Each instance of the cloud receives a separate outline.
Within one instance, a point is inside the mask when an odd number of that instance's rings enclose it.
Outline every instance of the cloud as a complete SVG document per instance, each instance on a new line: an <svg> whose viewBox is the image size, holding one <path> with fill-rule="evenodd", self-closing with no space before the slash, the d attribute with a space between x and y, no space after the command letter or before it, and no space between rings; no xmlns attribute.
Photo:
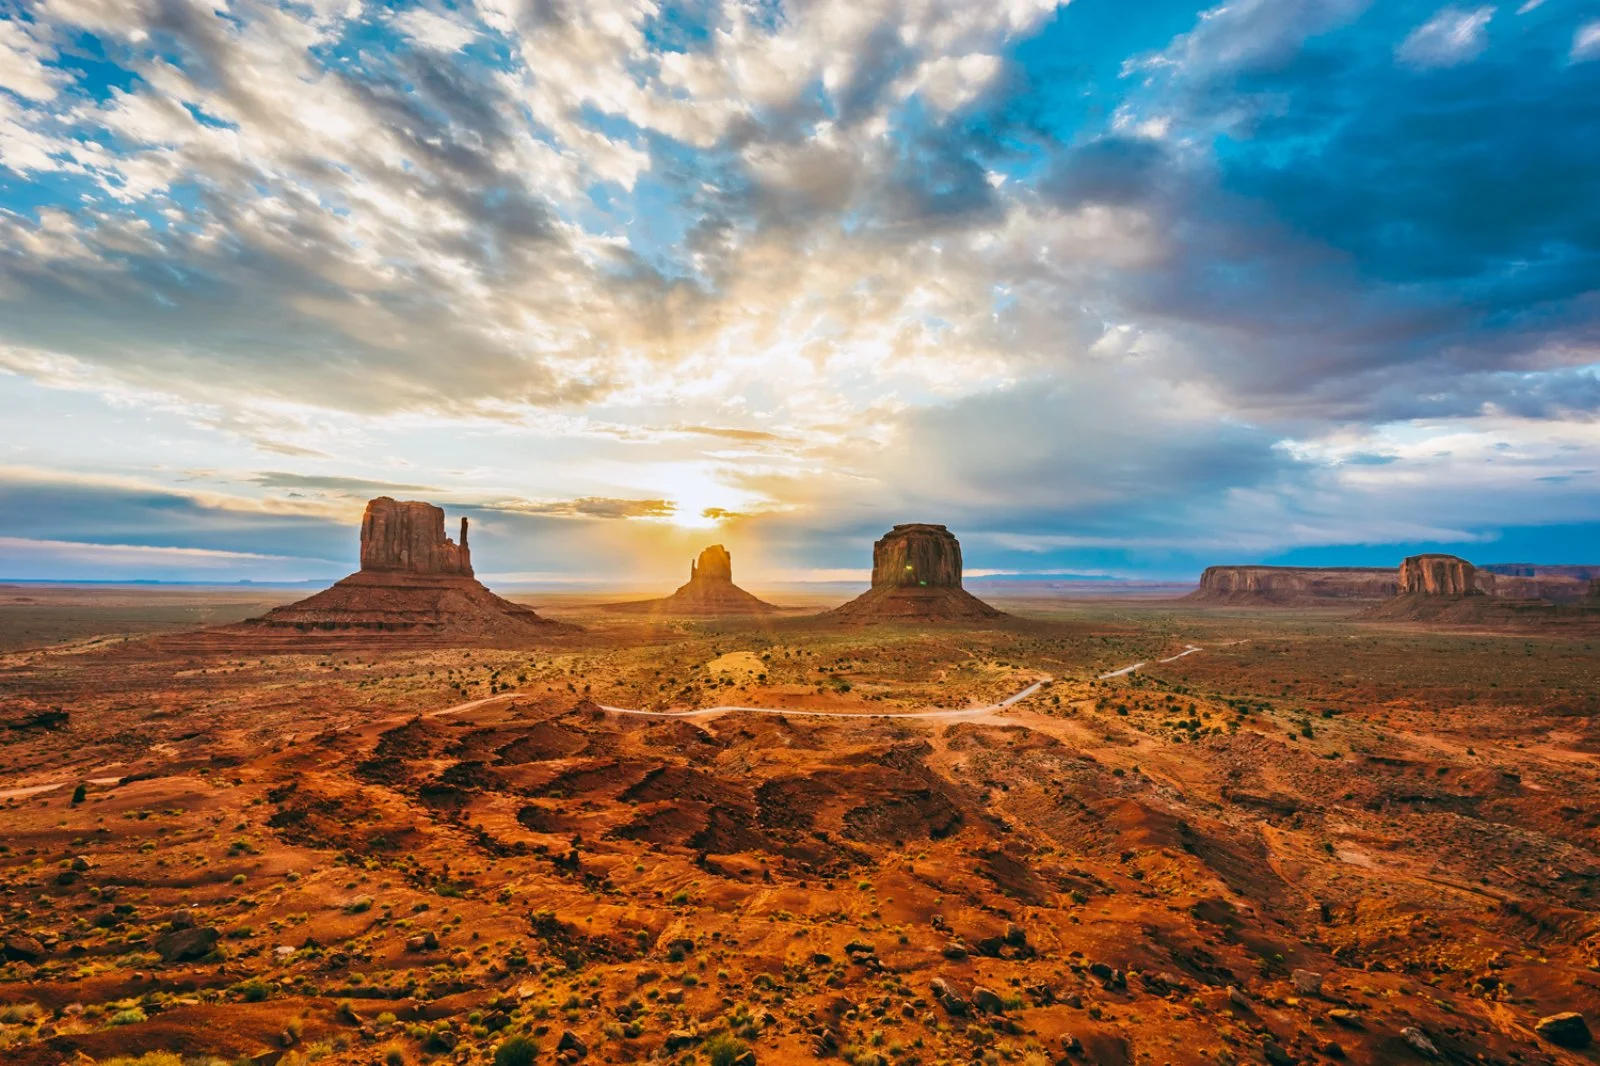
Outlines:
<svg viewBox="0 0 1600 1066"><path fill-rule="evenodd" d="M1484 6L1469 10L1455 7L1445 7L1406 37L1395 53L1401 61L1417 67L1447 67L1470 61L1481 55L1488 45L1487 27L1495 12L1493 6Z"/></svg>
<svg viewBox="0 0 1600 1066"><path fill-rule="evenodd" d="M443 52L455 52L467 46L478 36L476 30L457 21L421 7L413 7L395 14L390 21L411 41L421 46Z"/></svg>
<svg viewBox="0 0 1600 1066"><path fill-rule="evenodd" d="M0 32L0 384L38 413L0 459L60 473L62 499L12 486L42 524L16 536L258 552L275 524L307 559L348 559L352 501L378 491L440 495L485 522L482 551L509 573L676 560L700 535L654 519L711 520L754 541L742 553L824 570L855 564L874 533L907 515L950 515L997 568L1029 544L1033 565L1135 566L1117 543L1160 555L1191 545L1347 543L1364 535L1464 537L1503 514L1449 500L1447 522L1383 478L1499 476L1503 455L1474 446L1470 462L1434 467L1388 437L1493 425L1533 453L1548 496L1514 516L1571 516L1583 477L1546 454L1547 423L1580 453L1600 405L1600 116L1600 66L1558 5L1527 9L1512 33L1490 33L1492 7L1418 10L1357 0L1244 0L1112 28L1091 5L833 0L775 5L481 2L473 6L240 3L221 8L141 3L44 3Z"/></svg>
<svg viewBox="0 0 1600 1066"><path fill-rule="evenodd" d="M441 492L437 487L422 484L402 483L343 476L298 474L278 471L270 471L253 476L249 480L255 484L268 488L324 490L342 494L356 493L423 492Z"/></svg>
<svg viewBox="0 0 1600 1066"><path fill-rule="evenodd" d="M611 519L670 517L676 510L676 505L670 501L659 499L619 499L599 497L584 497L570 500L544 501L517 501L496 503L484 509L530 515L565 517Z"/></svg>
<svg viewBox="0 0 1600 1066"><path fill-rule="evenodd" d="M1600 19L1582 24L1575 32L1570 53L1571 62L1584 62L1600 57Z"/></svg>

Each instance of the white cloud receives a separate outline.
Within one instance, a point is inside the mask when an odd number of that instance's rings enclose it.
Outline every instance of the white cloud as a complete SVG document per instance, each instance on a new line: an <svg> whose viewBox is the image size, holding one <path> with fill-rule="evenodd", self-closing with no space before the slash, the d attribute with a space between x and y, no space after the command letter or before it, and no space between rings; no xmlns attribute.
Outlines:
<svg viewBox="0 0 1600 1066"><path fill-rule="evenodd" d="M1581 25L1575 33L1570 53L1571 62L1581 62L1600 58L1600 19Z"/></svg>
<svg viewBox="0 0 1600 1066"><path fill-rule="evenodd" d="M1488 47L1487 27L1495 12L1491 5L1469 10L1455 7L1446 7L1412 32L1397 49L1397 57L1407 64L1423 68L1455 66L1473 60Z"/></svg>
<svg viewBox="0 0 1600 1066"><path fill-rule="evenodd" d="M464 48L477 38L477 31L471 27L427 9L418 7L405 10L392 16L391 21L401 32L416 44L442 52L454 52Z"/></svg>

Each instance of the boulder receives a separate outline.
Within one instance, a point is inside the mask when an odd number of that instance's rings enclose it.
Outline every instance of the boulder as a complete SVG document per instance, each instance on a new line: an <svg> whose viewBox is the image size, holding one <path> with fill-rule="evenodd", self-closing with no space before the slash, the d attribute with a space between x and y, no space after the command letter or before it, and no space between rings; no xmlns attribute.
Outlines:
<svg viewBox="0 0 1600 1066"><path fill-rule="evenodd" d="M1322 992L1323 977L1320 973L1302 969L1292 970L1291 979L1298 994L1305 996L1320 996Z"/></svg>
<svg viewBox="0 0 1600 1066"><path fill-rule="evenodd" d="M387 496L369 501L363 517L360 535L361 570L381 572L401 571L424 574L451 574L471 577L473 573L467 541L468 520L461 520L459 545L445 535L443 510L434 505L418 501L397 501Z"/></svg>
<svg viewBox="0 0 1600 1066"><path fill-rule="evenodd" d="M1434 596L1465 596L1477 592L1476 569L1470 562L1452 555L1440 554L1425 554L1406 558L1399 568L1399 590L1400 594Z"/></svg>
<svg viewBox="0 0 1600 1066"><path fill-rule="evenodd" d="M1583 1015L1576 1012L1564 1012L1541 1018L1534 1026L1535 1033L1544 1040L1561 1047L1573 1049L1583 1049L1590 1045L1592 1036Z"/></svg>
<svg viewBox="0 0 1600 1066"><path fill-rule="evenodd" d="M203 958L213 951L220 937L219 930L209 927L170 930L155 940L155 949L164 961L169 963L191 961Z"/></svg>
<svg viewBox="0 0 1600 1066"><path fill-rule="evenodd" d="M0 942L0 953L5 959L33 963L48 955L48 950L43 943L33 936L23 933L12 933L5 936Z"/></svg>

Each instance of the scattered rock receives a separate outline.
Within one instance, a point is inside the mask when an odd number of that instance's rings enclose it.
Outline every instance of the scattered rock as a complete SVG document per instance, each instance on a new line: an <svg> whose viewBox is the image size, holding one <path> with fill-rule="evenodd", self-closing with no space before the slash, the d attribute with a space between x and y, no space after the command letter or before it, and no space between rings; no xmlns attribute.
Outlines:
<svg viewBox="0 0 1600 1066"><path fill-rule="evenodd" d="M1434 1058L1438 1056L1438 1050L1429 1037L1418 1027L1408 1027L1401 1030L1401 1035L1410 1046L1425 1057Z"/></svg>
<svg viewBox="0 0 1600 1066"><path fill-rule="evenodd" d="M973 1005L981 1012L991 1014L1003 1014L1005 1010L1003 1001L997 993L985 986L974 986L971 995Z"/></svg>
<svg viewBox="0 0 1600 1066"><path fill-rule="evenodd" d="M0 943L0 952L8 960L33 963L43 958L49 953L44 944L35 937L22 933L7 934Z"/></svg>
<svg viewBox="0 0 1600 1066"><path fill-rule="evenodd" d="M1298 1060L1270 1037L1263 1039L1261 1047L1264 1058L1272 1066L1293 1066Z"/></svg>
<svg viewBox="0 0 1600 1066"><path fill-rule="evenodd" d="M1292 970L1291 979L1294 987L1299 994L1305 996L1320 996L1322 992L1323 975L1319 973L1302 969Z"/></svg>
<svg viewBox="0 0 1600 1066"><path fill-rule="evenodd" d="M1345 1028L1358 1030L1364 1028L1362 1018L1358 1012L1342 1008L1327 1011L1327 1017L1336 1024Z"/></svg>
<svg viewBox="0 0 1600 1066"><path fill-rule="evenodd" d="M219 930L209 927L172 929L155 940L155 949L164 961L169 963L198 960L208 955L214 950L220 936Z"/></svg>
<svg viewBox="0 0 1600 1066"><path fill-rule="evenodd" d="M578 1058L586 1057L589 1052L586 1044L570 1030L564 1030L558 1041L556 1049L558 1053L573 1052Z"/></svg>
<svg viewBox="0 0 1600 1066"><path fill-rule="evenodd" d="M1575 1012L1563 1012L1541 1018L1534 1026L1535 1033L1548 1042L1564 1048L1581 1049L1590 1046L1592 1035L1582 1014Z"/></svg>

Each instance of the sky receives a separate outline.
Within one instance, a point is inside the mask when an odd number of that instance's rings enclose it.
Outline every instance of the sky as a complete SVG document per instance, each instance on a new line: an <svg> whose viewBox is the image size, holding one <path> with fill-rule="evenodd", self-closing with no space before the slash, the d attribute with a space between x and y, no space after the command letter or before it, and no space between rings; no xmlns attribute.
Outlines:
<svg viewBox="0 0 1600 1066"><path fill-rule="evenodd" d="M500 582L681 581L700 546L724 542L746 582L863 578L873 539L897 521L944 522L961 538L969 574L1186 579L1210 563L1387 564L1424 547L1485 561L1600 562L1600 10L1587 0L1451 4L1402 0L1239 0L1211 7L1157 0L422 0L40 0L0 6L0 579L325 580L354 569L360 509L374 495L430 500L472 520L475 566Z"/></svg>

